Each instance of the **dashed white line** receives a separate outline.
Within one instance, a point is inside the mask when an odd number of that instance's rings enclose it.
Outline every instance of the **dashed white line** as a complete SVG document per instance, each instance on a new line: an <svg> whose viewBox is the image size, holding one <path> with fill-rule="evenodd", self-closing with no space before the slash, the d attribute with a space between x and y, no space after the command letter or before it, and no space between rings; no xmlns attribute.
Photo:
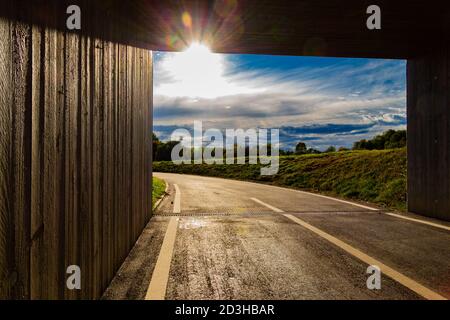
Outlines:
<svg viewBox="0 0 450 320"><path fill-rule="evenodd" d="M304 227L338 247L360 260L369 265L375 265L379 267L383 274L384 274L426 299L433 300L447 300L446 298L406 276L376 259L375 259L333 236L311 225L299 218L290 214L282 214L287 218L296 223ZM283 213L284 211L255 198L250 198L254 201L257 202L278 213Z"/></svg>
<svg viewBox="0 0 450 320"><path fill-rule="evenodd" d="M358 259L369 265L375 265L380 268L381 272L426 299L431 300L447 300L446 298L419 283L377 260L331 235L321 230L290 214L284 214L284 216L313 232L337 246Z"/></svg>
<svg viewBox="0 0 450 320"><path fill-rule="evenodd" d="M175 193L173 209L173 213L176 214L181 213L181 193L179 188L177 184L174 184L175 189Z"/></svg>
<svg viewBox="0 0 450 320"><path fill-rule="evenodd" d="M275 212L281 213L284 212L283 210L279 209L268 204L256 198L249 198L252 200L274 211Z"/></svg>

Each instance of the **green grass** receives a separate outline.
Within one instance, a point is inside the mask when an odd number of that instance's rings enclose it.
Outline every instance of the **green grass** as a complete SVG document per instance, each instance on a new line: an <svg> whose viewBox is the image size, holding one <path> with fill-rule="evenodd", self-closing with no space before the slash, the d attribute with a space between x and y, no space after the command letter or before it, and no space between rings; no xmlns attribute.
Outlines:
<svg viewBox="0 0 450 320"><path fill-rule="evenodd" d="M209 165L205 164L197 165L175 165L171 162L154 162L153 171L192 174L219 177L268 183L326 194L354 200L371 202L384 207L402 211L406 210L406 148L386 150L364 150L305 155L299 156L286 156L280 157L280 166L278 174L271 176L260 176L260 165Z"/></svg>
<svg viewBox="0 0 450 320"><path fill-rule="evenodd" d="M152 207L154 207L158 199L159 199L163 196L165 189L165 182L159 178L153 177L152 184L153 188L152 189Z"/></svg>

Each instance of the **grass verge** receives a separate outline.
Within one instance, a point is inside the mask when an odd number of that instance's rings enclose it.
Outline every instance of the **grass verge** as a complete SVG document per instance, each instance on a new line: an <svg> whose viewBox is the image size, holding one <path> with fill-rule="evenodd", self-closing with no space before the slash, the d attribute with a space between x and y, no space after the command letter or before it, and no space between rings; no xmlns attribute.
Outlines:
<svg viewBox="0 0 450 320"><path fill-rule="evenodd" d="M156 203L163 195L165 191L165 182L159 178L153 177L152 182L152 207L154 208Z"/></svg>

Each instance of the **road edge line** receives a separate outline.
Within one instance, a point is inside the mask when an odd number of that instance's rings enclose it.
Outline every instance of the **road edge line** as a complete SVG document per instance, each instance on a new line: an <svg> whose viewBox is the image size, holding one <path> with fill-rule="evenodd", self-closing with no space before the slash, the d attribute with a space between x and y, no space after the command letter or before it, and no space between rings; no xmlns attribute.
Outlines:
<svg viewBox="0 0 450 320"><path fill-rule="evenodd" d="M164 238L157 261L155 265L151 279L146 293L145 300L164 300L165 298L169 276L171 263L173 254L179 217L171 217Z"/></svg>
<svg viewBox="0 0 450 320"><path fill-rule="evenodd" d="M382 212L383 214L401 219L402 219L418 223L423 224L450 231L450 227L436 223L431 222L424 220L413 218L393 213L387 212Z"/></svg>

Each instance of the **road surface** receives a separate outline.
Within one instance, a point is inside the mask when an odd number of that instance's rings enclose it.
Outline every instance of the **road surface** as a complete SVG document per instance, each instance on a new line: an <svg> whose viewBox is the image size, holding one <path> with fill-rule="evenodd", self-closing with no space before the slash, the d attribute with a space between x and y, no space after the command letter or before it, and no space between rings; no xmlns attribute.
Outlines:
<svg viewBox="0 0 450 320"><path fill-rule="evenodd" d="M390 215L371 206L284 188L260 184L215 178L172 174L154 173L168 183L167 195L159 205L155 214L104 295L105 299L399 299L450 299L450 224L407 215ZM367 280L374 273L366 273L372 264L381 269L381 286L378 290L372 277L369 283L373 285L368 289Z"/></svg>

